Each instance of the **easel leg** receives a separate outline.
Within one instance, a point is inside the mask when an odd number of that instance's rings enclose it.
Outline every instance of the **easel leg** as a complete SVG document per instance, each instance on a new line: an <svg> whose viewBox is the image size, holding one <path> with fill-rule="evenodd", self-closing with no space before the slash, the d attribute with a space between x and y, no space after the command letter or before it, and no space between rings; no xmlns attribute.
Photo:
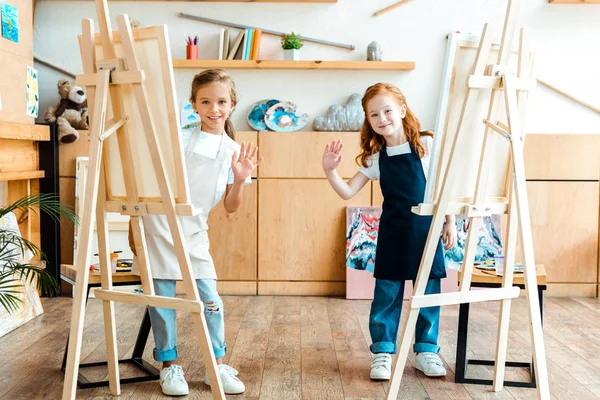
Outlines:
<svg viewBox="0 0 600 400"><path fill-rule="evenodd" d="M108 290L112 290L112 271L110 259L110 253L108 241L108 226L105 202L106 196L104 174L101 166L100 176L98 201L96 214L98 241L98 252L100 260L102 289ZM103 300L103 310L107 359L109 386L112 395L117 396L120 394L119 372L119 364L117 346L114 301Z"/></svg>
<svg viewBox="0 0 600 400"><path fill-rule="evenodd" d="M503 389L504 381L505 369L510 319L511 299L504 299L500 301L500 309L498 325L498 330L496 346L496 356L494 366L493 391L499 391ZM513 281L513 274L516 251L518 222L514 187L511 191L511 197L506 245L503 284L504 288L512 287Z"/></svg>
<svg viewBox="0 0 600 400"><path fill-rule="evenodd" d="M387 390L385 400L396 400L397 394L400 388L401 381L406 363L407 358L416 329L416 325L420 309L418 308L412 309L411 307L408 317L404 322L401 330L402 338L392 372L391 379Z"/></svg>
<svg viewBox="0 0 600 400"><path fill-rule="evenodd" d="M88 200L85 205L82 217L83 224L80 232L77 262L77 279L71 317L70 337L63 391L63 400L75 399L85 313L85 294L87 290L89 279L88 267L90 260L90 251L94 219L92 214L96 208L102 153L102 143L99 138L103 131L110 74L110 70L101 70L98 74L98 80L96 88L92 128L89 167L88 171L85 198Z"/></svg>
<svg viewBox="0 0 600 400"><path fill-rule="evenodd" d="M523 148L518 109L516 104L517 94L514 84L515 76L505 76L503 80L505 84L505 99L509 125L512 136L511 145L511 155L513 160L515 193L520 230L521 242L523 246L524 262L525 286L529 307L531 339L533 348L534 364L536 375L538 399L550 399L543 335L537 289L537 277L533 249L532 235L530 221L523 155Z"/></svg>

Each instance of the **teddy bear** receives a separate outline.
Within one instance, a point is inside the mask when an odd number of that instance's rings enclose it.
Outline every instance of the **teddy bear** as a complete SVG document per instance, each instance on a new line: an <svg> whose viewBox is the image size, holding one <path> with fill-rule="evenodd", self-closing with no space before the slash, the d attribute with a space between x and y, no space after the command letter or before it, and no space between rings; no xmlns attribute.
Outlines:
<svg viewBox="0 0 600 400"><path fill-rule="evenodd" d="M58 138L61 143L71 143L79 139L79 134L78 130L85 130L89 128L88 123L87 99L84 90L80 87L75 85L74 81L67 79L60 79L57 84L58 92L61 98L60 102L50 107L46 112L44 118L46 122L58 124Z"/></svg>

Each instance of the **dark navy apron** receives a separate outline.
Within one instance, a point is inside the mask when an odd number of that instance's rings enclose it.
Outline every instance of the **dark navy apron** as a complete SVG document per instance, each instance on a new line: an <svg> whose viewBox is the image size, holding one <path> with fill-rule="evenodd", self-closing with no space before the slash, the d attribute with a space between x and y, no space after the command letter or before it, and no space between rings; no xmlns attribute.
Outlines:
<svg viewBox="0 0 600 400"><path fill-rule="evenodd" d="M377 243L374 274L375 278L389 280L414 280L417 276L433 216L419 216L411 212L411 208L423 202L426 182L421 160L412 145L410 153L388 157L385 145L379 153L380 184L384 200L381 214ZM443 249L440 236L429 279L446 278L446 273Z"/></svg>

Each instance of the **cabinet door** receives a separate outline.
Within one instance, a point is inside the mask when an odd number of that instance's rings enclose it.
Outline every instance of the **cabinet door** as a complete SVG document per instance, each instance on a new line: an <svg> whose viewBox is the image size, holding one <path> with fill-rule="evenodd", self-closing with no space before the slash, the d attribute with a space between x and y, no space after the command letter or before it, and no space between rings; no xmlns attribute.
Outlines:
<svg viewBox="0 0 600 400"><path fill-rule="evenodd" d="M236 213L228 214L225 209L222 200L211 212L208 219L210 246L210 252L213 258L219 280L256 280L257 236L257 183L254 179L252 184L245 187L243 201Z"/></svg>
<svg viewBox="0 0 600 400"><path fill-rule="evenodd" d="M345 241L346 223L345 210L347 205L369 206L371 193L370 185L366 185L352 200L344 201L335 193L326 180L284 179L280 180L260 179L259 184L259 248L258 252L259 280L335 281L345 281Z"/></svg>
<svg viewBox="0 0 600 400"><path fill-rule="evenodd" d="M264 156L264 162L260 165L259 177L264 178L325 178L322 166L322 156L325 146L333 140L342 139L344 145L343 152L344 156L342 162L338 168L338 173L345 178L350 178L358 171L358 167L354 160L359 151L359 132L259 132L260 153Z"/></svg>
<svg viewBox="0 0 600 400"><path fill-rule="evenodd" d="M253 179L252 184L244 187L243 202L235 213L230 214L226 212L222 201L211 211L208 221L210 245L210 252L213 258L219 280L230 281L256 280L257 232L257 182ZM257 133L253 131L237 132L236 141L240 143L257 142Z"/></svg>
<svg viewBox="0 0 600 400"><path fill-rule="evenodd" d="M529 181L527 184L535 260L536 264L545 264L548 282L573 283L593 283L597 282L598 264L598 237L599 187L598 182L569 182ZM522 250L519 243L517 259L522 260Z"/></svg>

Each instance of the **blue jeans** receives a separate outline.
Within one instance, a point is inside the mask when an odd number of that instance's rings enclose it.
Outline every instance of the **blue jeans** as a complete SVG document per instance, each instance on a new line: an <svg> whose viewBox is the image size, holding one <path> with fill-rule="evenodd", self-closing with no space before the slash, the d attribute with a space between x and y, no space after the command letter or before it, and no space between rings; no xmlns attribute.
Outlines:
<svg viewBox="0 0 600 400"><path fill-rule="evenodd" d="M396 344L403 299L405 281L395 281L376 279L373 301L371 307L369 321L369 327L371 338L373 343L370 347L372 353L396 353ZM439 353L438 341L440 306L421 308L416 325L414 352L418 353L425 352ZM439 294L441 289L441 279L430 279L425 290L425 294Z"/></svg>
<svg viewBox="0 0 600 400"><path fill-rule="evenodd" d="M226 352L226 344L224 340L224 324L223 303L216 289L216 280L212 279L198 279L196 281L200 298L204 303L204 309L207 326L214 352L216 358L223 358ZM178 358L176 336L177 332L176 325L176 311L172 309L148 307L152 327L155 341L154 357L156 361L172 361ZM175 297L176 280L172 280L154 279L154 286L156 295L168 297Z"/></svg>

